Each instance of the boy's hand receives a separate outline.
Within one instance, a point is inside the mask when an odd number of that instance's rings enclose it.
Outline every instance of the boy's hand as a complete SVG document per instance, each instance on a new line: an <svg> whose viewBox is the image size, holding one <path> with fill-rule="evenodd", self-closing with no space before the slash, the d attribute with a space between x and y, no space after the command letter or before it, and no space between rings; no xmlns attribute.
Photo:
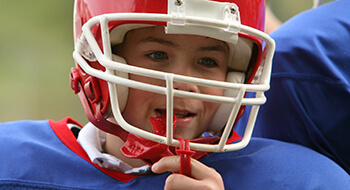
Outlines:
<svg viewBox="0 0 350 190"><path fill-rule="evenodd" d="M209 167L194 159L191 159L191 178L181 174L171 174L166 180L164 189L213 189L215 190L224 189L223 181L220 174L213 169ZM176 172L180 171L180 156L170 156L168 157L164 157L152 166L152 171L155 173L161 173L169 171L172 172Z"/></svg>

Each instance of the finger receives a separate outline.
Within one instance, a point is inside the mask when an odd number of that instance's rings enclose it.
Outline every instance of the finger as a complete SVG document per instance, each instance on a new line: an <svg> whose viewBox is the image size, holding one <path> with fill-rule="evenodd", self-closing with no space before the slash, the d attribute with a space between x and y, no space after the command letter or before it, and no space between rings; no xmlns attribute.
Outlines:
<svg viewBox="0 0 350 190"><path fill-rule="evenodd" d="M217 180L221 180L221 176L216 170L212 168L207 166L199 161L194 159L191 159L191 176L199 180L207 179L208 178L212 178Z"/></svg>
<svg viewBox="0 0 350 190"><path fill-rule="evenodd" d="M196 189L211 189L207 187L208 183L204 183L201 181L196 180L180 174L173 174L167 177L164 188L166 190L183 190L187 189L191 190Z"/></svg>
<svg viewBox="0 0 350 190"><path fill-rule="evenodd" d="M189 189L224 189L224 187L221 175L211 168L194 159L191 159L191 178L180 174L173 174L169 176L167 180L166 185L169 189L175 189L179 187L183 189L188 187L192 187ZM180 156L168 156L170 157L165 157L160 160L152 166L152 171L155 173L161 173L169 171L172 172L178 172L180 169Z"/></svg>
<svg viewBox="0 0 350 190"><path fill-rule="evenodd" d="M180 171L180 157L178 156L171 156L167 157L164 157L152 166L152 171L155 173L173 172L177 172ZM201 180L210 177L221 179L221 177L219 173L218 173L213 169L194 159L191 159L191 176L197 179Z"/></svg>
<svg viewBox="0 0 350 190"><path fill-rule="evenodd" d="M167 157L164 157L152 166L152 172L157 173L172 172L178 172L180 169L180 157L178 156L171 156Z"/></svg>
<svg viewBox="0 0 350 190"><path fill-rule="evenodd" d="M205 165L197 160L193 159L191 161L191 177L192 177L198 181L196 182L200 182L200 184L192 183L192 185L198 185L196 189L214 189L218 190L221 189L225 189L224 186L223 180L220 174L214 169Z"/></svg>

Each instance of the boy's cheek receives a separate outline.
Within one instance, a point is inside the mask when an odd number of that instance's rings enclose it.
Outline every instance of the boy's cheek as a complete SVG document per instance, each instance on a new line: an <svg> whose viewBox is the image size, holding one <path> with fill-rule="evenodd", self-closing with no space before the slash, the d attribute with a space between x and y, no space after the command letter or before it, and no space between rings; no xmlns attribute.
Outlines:
<svg viewBox="0 0 350 190"><path fill-rule="evenodd" d="M159 86L165 86L165 81L163 80L152 78L144 76L137 75L133 74L129 74L129 79L136 81L141 82L148 84L151 84Z"/></svg>

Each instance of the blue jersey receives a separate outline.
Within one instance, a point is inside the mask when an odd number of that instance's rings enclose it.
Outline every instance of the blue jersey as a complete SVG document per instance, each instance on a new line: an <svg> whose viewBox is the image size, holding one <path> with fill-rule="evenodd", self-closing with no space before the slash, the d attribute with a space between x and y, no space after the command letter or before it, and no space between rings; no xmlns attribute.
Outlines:
<svg viewBox="0 0 350 190"><path fill-rule="evenodd" d="M326 4L320 7L302 13L292 18L270 35L276 40L276 51L273 66L271 82L271 88L267 93L267 103L261 107L253 136L275 139L300 144L311 148L327 156L335 161L350 174L350 53L350 0L338 0Z"/></svg>
<svg viewBox="0 0 350 190"><path fill-rule="evenodd" d="M0 189L153 189L163 189L165 180L169 174L130 175L100 167L90 161L87 155L77 141L71 130L67 127L67 123L77 123L69 118L58 122L50 121L22 121L0 124ZM199 160L219 172L223 178L226 189L336 189L350 189L350 178L345 171L332 161L326 157L302 146L271 140L255 138L245 149L233 152L221 153L213 153Z"/></svg>

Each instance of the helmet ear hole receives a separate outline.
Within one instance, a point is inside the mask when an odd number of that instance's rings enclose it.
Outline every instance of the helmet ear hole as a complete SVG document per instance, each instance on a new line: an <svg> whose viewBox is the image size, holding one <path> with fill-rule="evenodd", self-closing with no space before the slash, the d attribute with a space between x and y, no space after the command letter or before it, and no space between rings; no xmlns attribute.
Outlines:
<svg viewBox="0 0 350 190"><path fill-rule="evenodd" d="M208 132L212 132L215 134L221 131L227 121L228 118L233 107L233 104L220 104L220 105L214 116L212 121L208 130ZM228 82L235 83L244 83L245 78L245 74L242 72L228 72L226 77L226 81ZM228 89L224 90L223 96L234 97L238 96L237 95L239 90L226 90Z"/></svg>

